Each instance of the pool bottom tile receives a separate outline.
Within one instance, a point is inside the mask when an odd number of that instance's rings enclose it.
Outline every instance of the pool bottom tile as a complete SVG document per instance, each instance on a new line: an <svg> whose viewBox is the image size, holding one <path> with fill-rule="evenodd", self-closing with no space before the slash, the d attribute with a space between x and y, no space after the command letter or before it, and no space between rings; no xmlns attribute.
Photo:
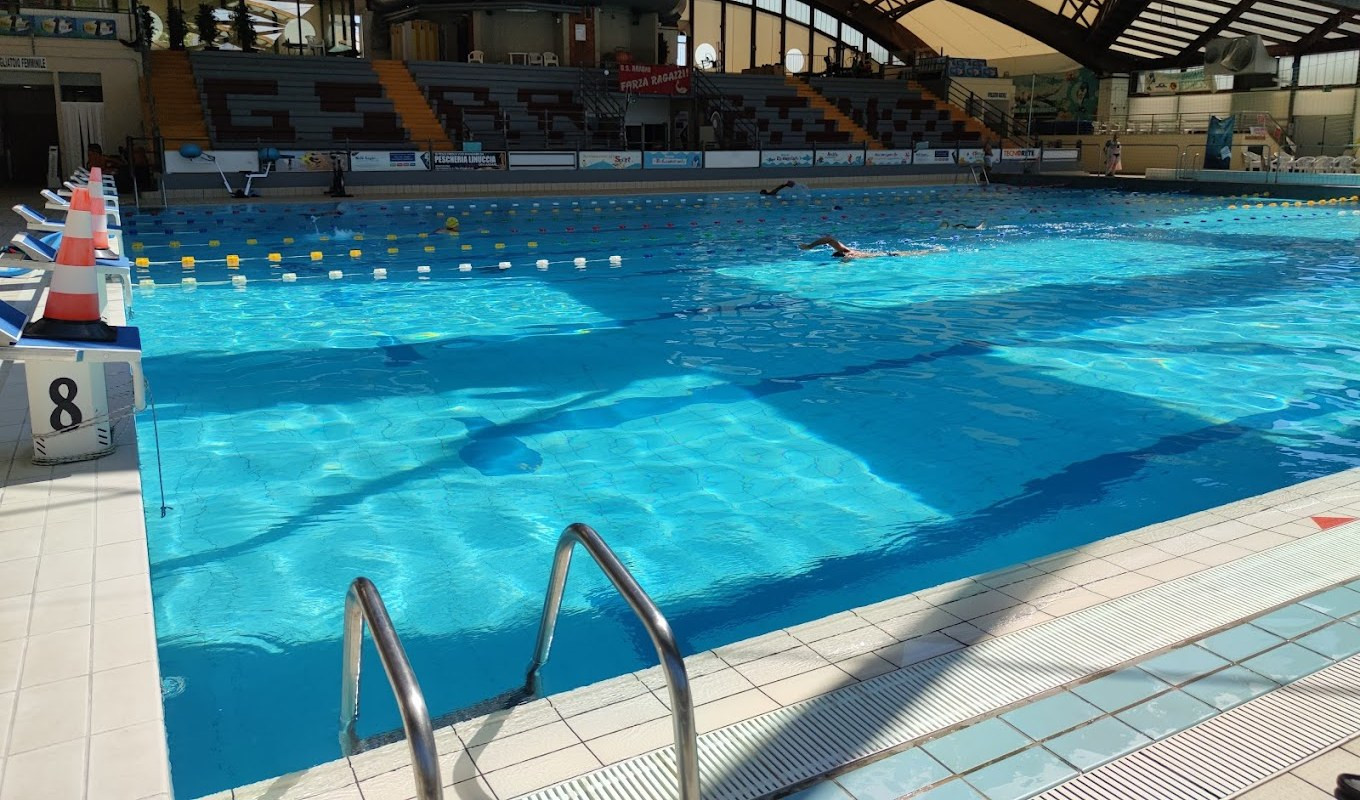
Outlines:
<svg viewBox="0 0 1360 800"><path fill-rule="evenodd" d="M1036 746L965 776L965 780L989 800L1023 800L1079 775L1077 771L1044 748Z"/></svg>

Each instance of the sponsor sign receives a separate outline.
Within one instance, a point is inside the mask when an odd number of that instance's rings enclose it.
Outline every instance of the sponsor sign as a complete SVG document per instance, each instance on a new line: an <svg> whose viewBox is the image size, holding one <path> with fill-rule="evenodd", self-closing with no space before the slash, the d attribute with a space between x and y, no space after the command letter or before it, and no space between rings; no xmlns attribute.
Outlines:
<svg viewBox="0 0 1360 800"><path fill-rule="evenodd" d="M954 150L950 149L929 149L925 150L919 150L914 153L913 160L913 164L949 164L956 163L956 155Z"/></svg>
<svg viewBox="0 0 1360 800"><path fill-rule="evenodd" d="M580 169L600 170L605 169L642 169L642 153L638 151L619 151L617 152L583 152L579 154L578 165Z"/></svg>
<svg viewBox="0 0 1360 800"><path fill-rule="evenodd" d="M755 151L707 151L704 155L704 168L752 168L760 166L760 154Z"/></svg>
<svg viewBox="0 0 1360 800"><path fill-rule="evenodd" d="M760 152L760 167L786 168L811 167L815 162L814 152L810 150L769 150Z"/></svg>
<svg viewBox="0 0 1360 800"><path fill-rule="evenodd" d="M817 166L863 166L865 162L865 150L817 150L815 162Z"/></svg>
<svg viewBox="0 0 1360 800"><path fill-rule="evenodd" d="M958 152L957 163L962 164L976 164L980 165L985 163L984 151L978 147L971 149L960 149Z"/></svg>
<svg viewBox="0 0 1360 800"><path fill-rule="evenodd" d="M0 57L0 69L8 71L44 71L48 69L45 57Z"/></svg>
<svg viewBox="0 0 1360 800"><path fill-rule="evenodd" d="M632 94L677 95L689 95L691 90L691 68L686 66L664 65L651 65L629 63L618 65L619 91Z"/></svg>
<svg viewBox="0 0 1360 800"><path fill-rule="evenodd" d="M699 151L649 151L644 154L644 169L692 169L702 167L703 154Z"/></svg>
<svg viewBox="0 0 1360 800"><path fill-rule="evenodd" d="M1073 148L1062 148L1060 149L1046 149L1042 151L1042 156L1044 161L1078 161L1080 154L1080 150Z"/></svg>
<svg viewBox="0 0 1360 800"><path fill-rule="evenodd" d="M260 166L257 151L204 151L203 155L194 159L186 159L176 150L167 150L165 154L165 172L170 173L218 173L219 169L224 173L243 172L259 172Z"/></svg>
<svg viewBox="0 0 1360 800"><path fill-rule="evenodd" d="M438 152L434 153L434 169L439 170L501 170L506 168L505 154L501 152Z"/></svg>
<svg viewBox="0 0 1360 800"><path fill-rule="evenodd" d="M1267 137L1266 127L1262 125L1253 125L1248 127L1248 131L1245 137L1246 141L1265 141Z"/></svg>
<svg viewBox="0 0 1360 800"><path fill-rule="evenodd" d="M64 38L110 40L117 40L117 23L112 16L105 18L26 14L19 14L0 19L0 35L49 37Z"/></svg>
<svg viewBox="0 0 1360 800"><path fill-rule="evenodd" d="M1018 161L1035 160L1039 158L1039 150L1036 148L1004 148L1001 152L1001 157L1003 161Z"/></svg>
<svg viewBox="0 0 1360 800"><path fill-rule="evenodd" d="M865 156L865 163L870 166L899 166L912 164L912 151L907 149L886 149L884 150L869 150Z"/></svg>
<svg viewBox="0 0 1360 800"><path fill-rule="evenodd" d="M350 169L357 172L376 171L430 170L430 153L419 151L355 151L350 153Z"/></svg>
<svg viewBox="0 0 1360 800"><path fill-rule="evenodd" d="M333 165L331 151L297 151L281 150L279 159L274 166L274 171L281 172L331 172Z"/></svg>
<svg viewBox="0 0 1360 800"><path fill-rule="evenodd" d="M513 170L573 170L577 168L577 159L575 154L570 152L509 152L508 157L508 169Z"/></svg>

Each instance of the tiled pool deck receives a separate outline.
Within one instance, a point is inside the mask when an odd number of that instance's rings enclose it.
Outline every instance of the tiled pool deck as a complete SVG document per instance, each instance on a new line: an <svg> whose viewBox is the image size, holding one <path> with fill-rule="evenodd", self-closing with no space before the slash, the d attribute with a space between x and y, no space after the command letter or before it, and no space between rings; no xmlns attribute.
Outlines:
<svg viewBox="0 0 1360 800"><path fill-rule="evenodd" d="M145 800L169 797L139 475L130 422L119 427L120 451L104 460L52 468L31 465L22 368L3 363L0 373L0 618L0 798ZM948 654L955 664L983 658L988 643L1130 597L1141 598L1166 583L1247 563L1255 554L1317 542L1322 553L1346 526L1316 537L1333 518L1360 517L1360 470L1352 470L1114 537L1008 569L949 584L689 657L700 733L713 732L852 687L869 688ZM863 759L831 767L834 776L789 785L816 800L874 800L912 795L936 800L1024 798L1360 650L1360 592L1299 582L1302 604L1270 602L1249 625L1237 621L1101 669L1064 686L971 718ZM436 732L447 797L507 800L664 748L672 740L665 685L657 671L647 669ZM245 800L404 800L415 796L404 742L212 797ZM1344 744L1246 793L1251 799L1327 797L1338 771L1360 771L1360 748ZM31 303L37 286L31 279L0 280L0 299Z"/></svg>

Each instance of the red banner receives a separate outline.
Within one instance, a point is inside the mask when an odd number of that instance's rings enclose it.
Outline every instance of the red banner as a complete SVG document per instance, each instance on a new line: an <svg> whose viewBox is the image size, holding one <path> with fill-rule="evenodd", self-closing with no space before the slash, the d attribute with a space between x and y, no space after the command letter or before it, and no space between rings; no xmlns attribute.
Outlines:
<svg viewBox="0 0 1360 800"><path fill-rule="evenodd" d="M618 65L619 75L619 91L636 94L677 95L689 95L691 90L691 68L671 65L660 66L627 63Z"/></svg>

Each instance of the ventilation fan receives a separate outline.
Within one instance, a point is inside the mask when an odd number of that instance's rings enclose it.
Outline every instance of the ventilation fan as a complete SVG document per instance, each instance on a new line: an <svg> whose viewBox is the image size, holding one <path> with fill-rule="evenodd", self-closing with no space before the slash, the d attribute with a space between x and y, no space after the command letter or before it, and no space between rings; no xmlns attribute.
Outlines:
<svg viewBox="0 0 1360 800"><path fill-rule="evenodd" d="M1205 59L1206 75L1229 74L1275 74L1277 71L1276 60L1268 54L1260 35L1252 35L1239 38L1217 38L1210 41L1205 47Z"/></svg>

